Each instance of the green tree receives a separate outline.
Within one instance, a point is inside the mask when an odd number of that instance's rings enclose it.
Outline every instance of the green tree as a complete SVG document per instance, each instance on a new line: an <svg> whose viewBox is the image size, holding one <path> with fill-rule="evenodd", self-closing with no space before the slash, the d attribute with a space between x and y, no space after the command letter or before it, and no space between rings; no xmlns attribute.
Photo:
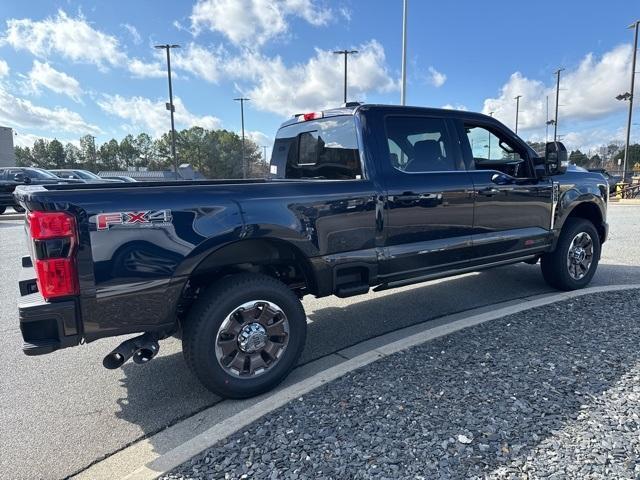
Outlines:
<svg viewBox="0 0 640 480"><path fill-rule="evenodd" d="M173 161L171 154L171 137L169 133L165 133L159 138L154 140L153 145L153 149L155 154L153 158L149 160L148 165L149 169L158 170L165 170L172 169Z"/></svg>
<svg viewBox="0 0 640 480"><path fill-rule="evenodd" d="M48 142L43 139L36 139L31 151L33 160L33 165L37 167L41 167L46 168L49 162L48 157Z"/></svg>
<svg viewBox="0 0 640 480"><path fill-rule="evenodd" d="M65 161L65 167L70 168L84 168L81 151L78 147L71 143L67 143L64 147Z"/></svg>
<svg viewBox="0 0 640 480"><path fill-rule="evenodd" d="M49 168L55 168L60 169L65 167L65 155L64 148L61 142L56 139L54 139L48 143L47 149L48 159L47 164Z"/></svg>
<svg viewBox="0 0 640 480"><path fill-rule="evenodd" d="M150 161L154 158L155 152L153 139L146 133L141 133L135 138L134 145L138 153L138 158L135 165L137 167L148 167Z"/></svg>
<svg viewBox="0 0 640 480"><path fill-rule="evenodd" d="M188 163L201 172L208 156L210 136L208 134L209 132L201 127L196 126L182 131L177 135L177 149L179 164Z"/></svg>
<svg viewBox="0 0 640 480"><path fill-rule="evenodd" d="M119 160L125 170L135 165L137 161L140 154L136 146L136 142L133 135L129 134L122 139L119 146Z"/></svg>
<svg viewBox="0 0 640 480"><path fill-rule="evenodd" d="M585 167L589 164L589 159L586 154L582 153L579 149L576 150L571 152L569 156L569 162L578 166Z"/></svg>
<svg viewBox="0 0 640 480"><path fill-rule="evenodd" d="M83 168L96 173L98 169L97 168L97 152L94 137L90 135L85 135L80 138L80 148L79 146L80 154L80 164Z"/></svg>
<svg viewBox="0 0 640 480"><path fill-rule="evenodd" d="M154 170L173 170L173 159L171 153L169 132L154 140L147 133L141 133L136 136L127 135L120 141L113 139L101 145L97 150L92 135L86 135L80 138L79 148L71 144L63 146L56 139L50 142L40 139L36 141L31 149L16 147L16 155L19 162L49 168L63 168L67 166L85 168L96 173L100 170L118 170L129 167L147 167ZM188 163L208 178L241 178L243 174L242 159L242 141L237 133L225 130L209 130L196 126L176 132L177 159L179 164ZM266 177L268 172L268 166L262 158L261 149L251 139L245 138L245 154L247 177Z"/></svg>
<svg viewBox="0 0 640 480"><path fill-rule="evenodd" d="M16 165L22 167L27 167L34 166L34 160L31 151L29 147L24 147L16 146L14 150L15 151Z"/></svg>
<svg viewBox="0 0 640 480"><path fill-rule="evenodd" d="M111 171L120 169L119 160L119 143L114 138L109 141L101 145L98 151L98 163L99 161L98 169Z"/></svg>

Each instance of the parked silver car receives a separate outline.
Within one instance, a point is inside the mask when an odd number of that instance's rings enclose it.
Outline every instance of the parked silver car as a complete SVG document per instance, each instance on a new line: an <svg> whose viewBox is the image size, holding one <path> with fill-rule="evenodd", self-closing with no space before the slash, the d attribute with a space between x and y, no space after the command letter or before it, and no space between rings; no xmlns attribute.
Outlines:
<svg viewBox="0 0 640 480"><path fill-rule="evenodd" d="M49 171L55 175L61 178L68 179L74 179L81 180L87 183L121 183L121 180L111 179L106 179L99 176L87 170L79 169L54 169Z"/></svg>

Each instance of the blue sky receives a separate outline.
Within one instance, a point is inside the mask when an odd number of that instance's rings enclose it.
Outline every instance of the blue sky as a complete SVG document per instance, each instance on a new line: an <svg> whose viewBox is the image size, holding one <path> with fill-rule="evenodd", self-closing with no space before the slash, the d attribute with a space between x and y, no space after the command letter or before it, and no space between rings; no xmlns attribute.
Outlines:
<svg viewBox="0 0 640 480"><path fill-rule="evenodd" d="M251 97L246 110L246 128L260 145L270 145L278 125L292 113L336 105L342 102L342 59L330 52L339 48L356 48L361 52L350 61L350 99L387 103L399 102L402 0L201 0L175 2L114 0L107 2L32 0L0 3L0 123L15 128L18 144L30 144L38 136L76 142L83 133L95 134L99 142L145 131L157 136L170 125L165 107L167 88L164 58L151 47L156 43L177 43L184 47L173 56L177 124L180 129L194 124L240 130L239 107L232 99L241 95ZM495 116L513 128L516 95L521 94L520 132L524 138L543 140L547 95L552 109L554 100L554 70L564 66L559 131L569 145L587 149L612 139L622 139L626 104L614 100L615 95L628 90L632 32L625 27L640 15L628 1L440 2L409 0L407 104L496 112Z"/></svg>

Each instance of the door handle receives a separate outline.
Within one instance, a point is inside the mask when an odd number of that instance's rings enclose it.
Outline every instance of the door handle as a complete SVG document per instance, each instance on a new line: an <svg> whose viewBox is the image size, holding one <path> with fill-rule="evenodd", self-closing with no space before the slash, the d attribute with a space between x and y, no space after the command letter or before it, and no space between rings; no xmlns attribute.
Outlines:
<svg viewBox="0 0 640 480"><path fill-rule="evenodd" d="M399 195L396 196L397 201L406 202L416 201L421 200L422 196L413 192L404 192L403 194Z"/></svg>
<svg viewBox="0 0 640 480"><path fill-rule="evenodd" d="M489 187L478 191L478 194L486 196L491 196L496 195L500 193L499 189L493 187Z"/></svg>
<svg viewBox="0 0 640 480"><path fill-rule="evenodd" d="M505 174L501 173L497 173L492 175L491 180L494 184L501 185L507 185L513 183L514 179L511 177Z"/></svg>

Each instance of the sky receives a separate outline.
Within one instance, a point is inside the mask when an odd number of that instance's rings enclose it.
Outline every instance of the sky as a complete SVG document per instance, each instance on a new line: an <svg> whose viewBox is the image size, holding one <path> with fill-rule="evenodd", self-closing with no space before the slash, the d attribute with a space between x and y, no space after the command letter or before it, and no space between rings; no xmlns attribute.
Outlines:
<svg viewBox="0 0 640 480"><path fill-rule="evenodd" d="M292 114L336 106L343 102L343 57L331 53L337 49L356 49L359 53L349 58L349 100L391 104L400 102L402 0L151 0L123 1L30 0L0 2L0 124L14 128L16 145L30 145L38 137L76 143L83 134L96 135L98 143L145 131L156 137L170 129L165 53L152 47L163 42L182 46L172 51L173 86L177 129L194 125L240 131L240 108L234 97L250 97L245 107L245 130L260 145L271 146L278 126ZM409 0L407 98L408 105L466 109L490 113L513 129L515 120L515 95L520 95L519 135L529 140L544 141L547 97L552 118L555 99L555 71L562 67L558 132L569 147L587 150L611 140L623 140L628 104L614 97L629 90L633 33L627 26L640 17L640 8L628 0L579 0L526 2L461 0L456 2ZM640 118L632 130L632 141L640 140Z"/></svg>

